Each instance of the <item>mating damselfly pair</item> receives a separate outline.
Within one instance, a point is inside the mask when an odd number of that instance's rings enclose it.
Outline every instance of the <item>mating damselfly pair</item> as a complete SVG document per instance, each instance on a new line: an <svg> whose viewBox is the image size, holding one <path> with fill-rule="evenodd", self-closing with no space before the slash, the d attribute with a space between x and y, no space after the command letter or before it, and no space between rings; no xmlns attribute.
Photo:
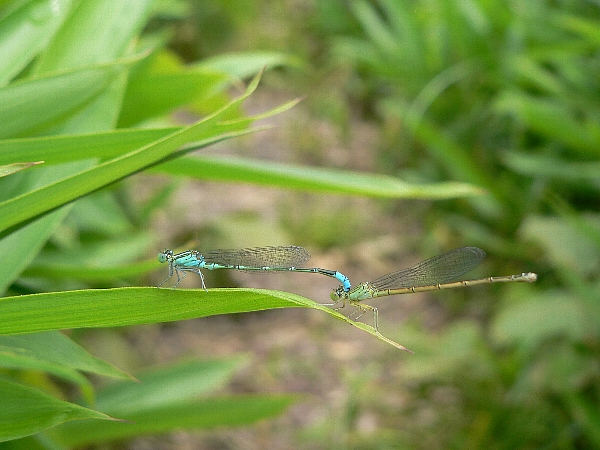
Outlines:
<svg viewBox="0 0 600 450"><path fill-rule="evenodd" d="M363 300L386 296L502 282L534 282L538 278L535 273L455 281L460 277L480 265L485 257L485 251L476 247L464 247L452 250L426 260L406 269L388 274L369 282L364 282L352 288L349 278L337 270L300 267L310 259L310 255L305 248L297 246L272 246L230 250L214 250L205 252L190 250L178 253L168 250L159 253L158 258L161 263L167 262L169 266L169 277L162 282L159 287L175 274L177 277L176 288L188 272L196 273L200 276L203 288L206 289L201 269L213 270L218 269L234 269L244 271L317 273L337 279L342 284L330 294L334 304L342 303L341 308L347 303L357 308L359 313L355 320L367 311L372 311L374 329L378 333L378 315L377 308L361 303Z"/></svg>

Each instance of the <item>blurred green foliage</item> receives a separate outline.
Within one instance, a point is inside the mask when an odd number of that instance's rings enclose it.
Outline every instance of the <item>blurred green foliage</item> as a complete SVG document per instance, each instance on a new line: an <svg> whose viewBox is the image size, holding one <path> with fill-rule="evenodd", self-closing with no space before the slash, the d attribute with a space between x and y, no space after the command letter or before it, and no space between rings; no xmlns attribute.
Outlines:
<svg viewBox="0 0 600 450"><path fill-rule="evenodd" d="M162 0L108 16L110 2L58 2L60 14L49 14L45 1L0 2L1 104L3 154L12 155L43 144L41 136L61 136L51 169L27 165L39 158L2 161L0 207L64 178L74 176L176 132L167 114L185 102L194 113L208 114L229 104L228 119L245 119L237 104L231 105L227 89L237 78L253 74L266 64L291 68L270 79L275 86L312 94L311 102L345 131L355 115L376 125L384 138L377 159L378 170L414 187L422 183L461 182L484 188L490 195L433 203L417 211L424 228L426 253L458 243L483 247L494 258L493 274L535 270L541 277L533 286L493 286L484 292L495 301L462 302L450 312L440 332L432 332L415 318L391 336L417 353L409 358L395 350L377 367L345 375L350 395L339 416L329 417L298 434L299 448L540 448L555 449L600 448L599 306L600 278L600 6L595 2L568 1L432 0L315 1L299 3ZM0 339L3 405L46 405L43 418L35 408L2 409L8 418L22 413L21 429L1 430L4 439L26 436L65 420L52 413L66 406L71 418L98 417L97 409L118 416L114 398L129 398L139 428L124 430L119 423L97 419L87 441L80 428L90 422L71 422L44 437L69 446L168 431L179 426L240 425L278 414L295 399L287 395L205 399L206 390L187 392L197 376L224 383L241 363L238 359L171 366L148 377L138 391L127 380L96 392L81 372L124 379L127 375L92 355L57 332ZM18 202L13 210L26 217L14 223L5 215L0 251L4 261L0 282L10 295L128 285L155 265L145 260L156 239L147 226L152 213L164 207L178 184L171 177L142 201L133 202L127 183L111 184L93 193L85 189L46 209L33 217ZM151 169L166 174L279 185L294 183L297 189L332 192L331 179L342 181L347 175L304 168L207 157L210 175L176 159ZM322 247L343 245L364 234L354 210L343 210L338 219L349 224L343 231L327 221L332 208L309 206L282 221L297 224L301 241L312 239ZM392 179L357 178L340 188L345 193L398 198L403 194L381 194ZM81 393L83 407L57 399L64 394L48 374L73 384ZM122 34L91 42L88 30L119 20ZM157 130L154 136L132 134L130 145L109 130L126 126ZM74 158L81 133L92 133L99 141ZM19 26L28 31L14 52L10 38ZM407 204L385 203L389 216L402 215ZM45 442L26 437L15 446L46 448ZM365 433L359 423L375 414L375 432ZM195 402L160 395L163 390L194 396ZM101 147L118 147L110 156Z"/></svg>
<svg viewBox="0 0 600 450"><path fill-rule="evenodd" d="M92 289L127 285L156 266L156 261L142 261L155 252L155 238L148 225L153 212L164 206L177 183L170 179L138 202L131 198L132 187L121 180L147 169L166 175L262 184L296 189L391 197L443 198L481 194L481 189L462 183L415 186L388 177L269 164L253 160L213 159L195 160L185 154L221 141L250 133L252 122L286 111L298 102L292 101L248 118L240 106L255 90L265 66L298 65L298 60L275 52L228 55L186 65L167 48L169 22L185 16L188 4L178 1L125 1L94 0L86 2L30 0L3 4L0 14L0 123L0 257L9 263L0 266L1 315L0 390L0 441L13 441L18 448L51 447L56 443L75 446L185 428L245 425L279 414L296 399L289 395L239 396L204 399L207 385L194 380L190 390L184 390L190 376L205 379L206 364L191 364L185 374L174 364L161 375L158 387L147 380L145 387L131 387L131 379L111 390L113 408L103 403L104 390L96 391L83 373L116 378L133 378L84 350L58 330L64 328L87 328L156 322L274 308L309 306L351 322L339 313L307 299L283 292L223 290L204 293L199 300L195 291L148 288ZM185 103L190 113L205 117L188 126L174 126L170 114ZM255 76L241 96L231 99L227 90L242 77ZM53 376L75 387L82 395L70 395ZM155 398L148 404L153 394L165 389L182 395ZM226 367L213 376L226 381L233 371ZM127 425L116 421L107 413L131 420ZM63 425L75 419L95 419L90 422ZM374 334L373 328L357 323L358 327ZM127 404L128 408L114 408L114 403ZM50 435L43 430L58 426Z"/></svg>
<svg viewBox="0 0 600 450"><path fill-rule="evenodd" d="M165 30L141 31L151 16L178 10L182 2L127 1L118 3L102 0L86 2L28 0L2 4L0 11L0 117L3 124L0 133L0 256L9 263L0 266L2 325L19 323L26 329L0 331L0 442L10 441L11 448L54 448L58 445L73 446L167 432L177 428L208 428L220 425L241 426L281 414L296 398L290 395L254 395L215 397L209 390L225 383L242 364L241 359L175 364L145 380L143 388L133 377L89 353L49 323L61 316L83 319L82 310L63 296L70 293L77 304L85 293L99 295L93 302L93 319L89 315L83 327L101 326L96 322L112 310L120 326L132 307L118 309L108 296L109 289L76 291L72 289L124 285L155 267L156 263L135 262L145 258L155 239L148 229L149 215L163 205L173 189L171 182L151 193L145 202L133 204L128 186L119 181L140 171L198 148L247 133L254 119L243 114L239 105L256 89L260 77L256 77L245 94L232 101L226 91L234 76L219 70L185 66L166 49ZM209 116L187 127L162 126L156 122L184 103ZM84 373L120 379L121 383L96 391ZM41 299L30 293L53 292L58 298L27 307L26 299ZM10 304L18 314L31 312L29 319L11 321ZM261 115L266 118L293 106L293 101ZM137 297L129 292L112 297L130 301ZM254 68L261 67L260 59L246 55ZM132 422L117 421L106 413L128 417ZM168 293L172 291L147 288L149 294ZM143 293L138 300L147 306ZM76 419L78 425L63 426ZM43 432L54 426L51 436ZM138 127L116 130L118 126Z"/></svg>
<svg viewBox="0 0 600 450"><path fill-rule="evenodd" d="M417 321L397 334L417 355L392 366L396 376L367 395L358 391L349 409L355 418L374 409L379 411L380 426L371 438L360 435L352 418L344 432L346 448L600 448L600 388L598 377L600 314L600 195L600 6L597 2L533 0L521 3L496 0L450 1L361 0L345 2L326 0L290 7L289 16L273 26L288 32L274 47L303 55L314 66L307 81L319 110L347 131L349 118L358 113L379 128L384 138L378 156L378 170L412 181L458 180L487 188L490 197L435 203L422 218L431 248L433 239L481 246L495 257L494 274L530 269L541 274L537 285L494 288L496 301L483 307L483 320L472 320L468 305L452 312L459 317L447 324L440 337L426 333ZM406 400L401 408L386 408L386 394L402 392ZM405 215L405 204L386 208L385 214ZM260 3L265 17L274 18L267 1ZM326 430L314 431L321 439L328 439ZM310 218L300 228L310 227Z"/></svg>
<svg viewBox="0 0 600 450"><path fill-rule="evenodd" d="M599 178L600 134L600 6L593 2L414 1L376 0L347 2L319 2L316 26L325 35L332 64L352 67L346 94L380 124L386 139L380 161L382 170L410 179L467 181L489 189L491 199L446 202L431 208L426 221L429 233L446 236L448 231L503 257L508 268L524 267L541 273L537 286L506 287L480 326L468 321L451 322L439 339L415 330L414 342L403 340L417 352L397 372L411 393L403 414L385 415L386 427L405 431L391 434L387 449L399 440L409 448L600 448L600 386L598 379L600 300ZM424 422L417 419L421 410L429 410L432 417ZM446 390L447 400L439 400L439 390Z"/></svg>

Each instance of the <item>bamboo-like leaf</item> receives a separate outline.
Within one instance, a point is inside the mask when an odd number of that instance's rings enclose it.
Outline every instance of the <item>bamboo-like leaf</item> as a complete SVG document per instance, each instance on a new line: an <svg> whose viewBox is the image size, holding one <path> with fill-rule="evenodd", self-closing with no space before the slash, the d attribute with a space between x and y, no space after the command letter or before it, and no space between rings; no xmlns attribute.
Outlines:
<svg viewBox="0 0 600 450"><path fill-rule="evenodd" d="M524 152L506 151L501 154L502 162L514 172L530 176L539 176L550 177L562 180L574 182L581 181L588 181L592 182L600 180L600 162L596 161L580 162L574 162L570 160L557 158L553 156L545 155L538 155Z"/></svg>
<svg viewBox="0 0 600 450"><path fill-rule="evenodd" d="M222 360L208 360L204 361L195 359L157 369L140 374L136 377L140 382L124 381L113 383L99 390L95 405L97 409L113 416L120 416L180 404L207 394L225 385L239 368L246 363L248 358L240 356Z"/></svg>
<svg viewBox="0 0 600 450"><path fill-rule="evenodd" d="M277 52L245 52L241 53L231 53L210 57L202 60L195 65L196 68L207 70L222 72L239 79L243 79L254 75L266 67L271 68L283 66L296 67L302 68L305 64L301 59L290 55Z"/></svg>
<svg viewBox="0 0 600 450"><path fill-rule="evenodd" d="M511 93L503 96L498 102L498 109L514 114L526 125L537 133L551 141L559 142L575 153L587 157L597 158L599 153L597 139L600 134L600 124L591 120L584 122L577 117L577 113L563 103L556 101L541 99L523 94L515 94Z"/></svg>
<svg viewBox="0 0 600 450"><path fill-rule="evenodd" d="M78 3L42 54L35 66L34 73L41 74L111 61L124 56L130 56L133 48L131 42L137 37L147 21L152 5L152 0L123 0L116 3L111 0L98 0L94 1ZM74 40L74 36L82 38ZM52 5L53 9L59 5Z"/></svg>
<svg viewBox="0 0 600 450"><path fill-rule="evenodd" d="M293 395L261 395L212 398L198 398L228 381L235 370L245 363L246 358L235 357L227 360L201 361L194 360L139 375L140 383L135 383L122 381L99 390L96 407L108 414L125 418L130 421L124 426L97 426L93 421L86 421L75 424L67 424L50 431L51 436L59 443L70 446L125 438L148 433L163 433L177 429L198 429L249 424L259 420L277 415L284 411L297 397Z"/></svg>
<svg viewBox="0 0 600 450"><path fill-rule="evenodd" d="M119 119L118 128L131 126L153 117L163 115L183 104L204 103L217 92L226 88L227 75L213 71L185 66L173 58L168 59L159 53L150 57L150 62L134 71L128 82Z"/></svg>
<svg viewBox="0 0 600 450"><path fill-rule="evenodd" d="M0 164L9 164L16 161L22 160L34 161L43 159L47 165L57 164L91 158L97 158L101 160L107 160L121 156L138 148L149 144L182 129L182 127L173 127L169 128L145 129L121 129L92 133L73 135L48 136L33 138L0 140Z"/></svg>
<svg viewBox="0 0 600 450"><path fill-rule="evenodd" d="M25 68L33 59L47 44L70 11L71 0L57 0L52 3L43 3L31 1L27 2L19 2L22 4L1 19L0 24L0 53L2 57L0 61L0 85L4 85Z"/></svg>
<svg viewBox="0 0 600 450"><path fill-rule="evenodd" d="M327 168L299 166L240 158L228 158L204 156L195 156L169 161L150 170L174 175L183 175L201 179L235 182L244 182L299 190L389 198L413 198L444 199L485 194L484 190L471 184L454 182L427 184L408 183L396 178L384 175L353 172Z"/></svg>
<svg viewBox="0 0 600 450"><path fill-rule="evenodd" d="M67 71L42 77L14 83L0 89L0 138L17 137L53 126L68 116L78 112L104 91L107 86L134 63L139 57L117 60L109 63Z"/></svg>
<svg viewBox="0 0 600 450"><path fill-rule="evenodd" d="M29 168L36 165L43 164L45 161L37 161L35 162L28 162L16 163L0 166L0 177L8 176L12 174Z"/></svg>
<svg viewBox="0 0 600 450"><path fill-rule="evenodd" d="M0 203L0 237L4 236L34 219L74 200L117 181L169 157L191 142L198 142L200 146L216 142L246 131L247 127L254 119L250 118L231 121L227 121L230 111L235 110L256 88L259 80L258 76L250 85L246 93L215 114L193 125L171 134L151 144L54 183L4 202Z"/></svg>
<svg viewBox="0 0 600 450"><path fill-rule="evenodd" d="M18 277L22 270L30 264L50 235L54 232L55 228L66 216L70 208L67 206L43 217L7 236L0 241L0 260L10 260L11 264L0 264L0 293L4 292L7 287ZM25 174L29 179L28 188L36 188L55 181L75 171L89 167L89 161L80 161L72 163L53 167L52 170L40 170L38 174L28 173L38 169L33 169ZM8 193L0 192L0 197Z"/></svg>
<svg viewBox="0 0 600 450"><path fill-rule="evenodd" d="M339 319L347 322L400 349L408 351L405 347L392 341L378 332L372 327L362 323L353 321L335 310L306 298L286 292L257 289L211 289L207 292L200 289L177 289L141 287L92 290L81 290L36 294L0 299L0 335L75 328L111 327L183 320L220 314L237 313L288 307L309 307L323 311Z"/></svg>
<svg viewBox="0 0 600 450"><path fill-rule="evenodd" d="M223 426L238 426L249 425L263 419L279 415L298 399L296 395L241 395L239 396L214 398L192 402L183 402L172 406L148 410L133 414L127 415L128 422L117 422L100 424L95 421L85 421L71 422L61 426L52 431L51 435L58 443L67 446L81 446L87 444L104 442L138 436L142 434L163 434L176 429L188 429L192 430L207 429Z"/></svg>
<svg viewBox="0 0 600 450"><path fill-rule="evenodd" d="M115 420L105 414L63 401L26 386L6 380L0 379L0 427L0 441L6 441L25 437L59 424L76 419L102 419Z"/></svg>
<svg viewBox="0 0 600 450"><path fill-rule="evenodd" d="M126 373L107 362L92 355L65 335L59 332L47 332L22 335L0 336L0 345L6 348L17 349L41 362L46 362L59 365L79 371L83 371L99 375L123 379L132 379L131 375ZM34 368L29 365L28 368Z"/></svg>
<svg viewBox="0 0 600 450"><path fill-rule="evenodd" d="M244 158L228 158L198 155L193 157L184 157L172 160L154 167L150 171L207 180L250 183L290 189L306 190L321 192L389 198L413 198L444 199L486 194L484 190L471 184L452 182L429 184L408 183L396 178L384 175L354 172L328 168L298 166ZM86 157L93 157L105 160L123 155L128 152L180 130L180 128L165 128L163 129L118 130L93 134L22 139L0 141L0 163L13 161L17 159L36 159L44 157L47 165L77 160ZM86 149L86 153L82 154L81 149Z"/></svg>

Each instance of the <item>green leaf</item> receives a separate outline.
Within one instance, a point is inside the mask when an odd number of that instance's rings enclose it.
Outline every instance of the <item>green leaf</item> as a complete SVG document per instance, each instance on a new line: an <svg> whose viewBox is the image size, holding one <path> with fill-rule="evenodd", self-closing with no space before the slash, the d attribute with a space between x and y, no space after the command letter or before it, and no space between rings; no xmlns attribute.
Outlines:
<svg viewBox="0 0 600 450"><path fill-rule="evenodd" d="M46 164L57 164L91 158L97 158L101 160L108 160L122 155L160 139L182 129L182 127L174 127L170 128L146 129L126 129L112 130L94 133L73 135L48 136L31 138L0 140L0 164L6 164L21 160L35 161L43 159Z"/></svg>
<svg viewBox="0 0 600 450"><path fill-rule="evenodd" d="M153 55L135 70L129 78L118 123L119 128L131 126L151 118L163 115L184 104L203 103L220 91L225 90L227 77L223 74L210 70L184 66L179 61L165 53L159 53Z"/></svg>
<svg viewBox="0 0 600 450"><path fill-rule="evenodd" d="M544 250L545 258L555 267L573 271L583 278L592 276L597 273L598 261L600 254L600 249L597 244L594 234L586 234L575 228L573 223L559 217L528 215L521 225L520 233L523 238L529 241L534 242ZM596 233L600 233L600 215L594 214L586 217L587 226L592 228ZM583 218L580 214L579 219Z"/></svg>
<svg viewBox="0 0 600 450"><path fill-rule="evenodd" d="M120 326L181 320L207 316L215 314L237 313L275 308L306 306L314 302L295 295L283 292L252 289L213 289L209 291L190 289L163 289L148 287L134 287L96 290L79 290L18 296L0 299L0 335L72 328L105 327Z"/></svg>
<svg viewBox="0 0 600 450"><path fill-rule="evenodd" d="M52 362L26 349L8 344L5 344L5 339L11 338L7 336L0 336L0 367L7 369L20 370L33 370L47 373L64 380L76 384L81 389L88 402L93 402L94 396L93 388L90 382L81 374L76 370L65 366L59 363Z"/></svg>
<svg viewBox="0 0 600 450"><path fill-rule="evenodd" d="M210 428L218 426L232 426L249 424L259 420L279 414L297 398L293 396L242 396L222 398L196 399L225 383L247 358L237 358L227 360L203 361L194 360L139 375L139 383L119 382L98 391L97 408L109 414L124 417L131 421L127 426L99 426L89 421L65 425L52 430L51 434L60 443L70 446L125 438L147 433L162 433L182 428L191 429Z"/></svg>
<svg viewBox="0 0 600 450"><path fill-rule="evenodd" d="M5 125L0 132L1 136L9 136L44 132L48 133L71 129L80 132L88 130L104 129L114 124L121 101L118 85L123 82L129 69L139 58L117 59L125 52L130 52L129 43L142 26L147 2L137 1L119 2L118 8L109 0L89 2L77 2L77 8L72 12L59 1L52 3L52 7L62 9L51 13L60 16L65 13L68 17L31 72L38 76L15 83L0 90L0 114ZM1 258L8 254L20 256L12 258L13 264L5 265L0 270L0 293L5 290L39 250L68 212L68 208L63 208L30 224L32 217L17 226L29 225L2 240L0 246ZM29 188L37 189L46 184L89 168L90 163L80 163L67 167L56 167L36 170L30 179L36 180ZM73 32L88 36L91 29L97 35L111 36L109 40L75 38ZM46 2L28 2L37 6L30 19L45 19L36 15L45 11ZM27 189L16 190L14 197L26 193ZM79 148L80 159L89 157ZM37 199L43 204L43 196ZM123 8L128 8L125 15Z"/></svg>
<svg viewBox="0 0 600 450"><path fill-rule="evenodd" d="M594 17L587 18L565 13L557 13L552 16L552 21L564 28L572 31L585 38L590 45L590 48L596 48L600 43L600 31L598 27L598 21L592 19L598 19Z"/></svg>
<svg viewBox="0 0 600 450"><path fill-rule="evenodd" d="M128 85L122 111L119 117L118 127L126 127L134 125L150 118L157 117L170 112L181 105L209 95L217 85L221 84L225 78L222 74L191 72L171 74L155 74L133 79Z"/></svg>
<svg viewBox="0 0 600 450"><path fill-rule="evenodd" d="M86 371L100 375L121 378L130 378L132 377L108 363L91 355L78 345L58 331L14 336L0 336L0 367L15 369L19 369L43 371L76 384L80 387L88 403L93 403L95 394L91 383L79 371Z"/></svg>
<svg viewBox="0 0 600 450"><path fill-rule="evenodd" d="M0 260L10 260L12 264L0 264L0 293L4 292L7 288L31 262L45 243L49 236L53 234L56 226L63 221L69 211L70 206L62 208L35 221L0 240ZM35 168L24 174L19 174L4 180L25 176L16 190L20 193L25 190L33 189L55 181L71 173L75 170L82 170L90 166L89 162L79 160L79 162L56 166L49 170L39 170L37 174ZM0 191L0 197L7 194L6 184L4 184L5 191Z"/></svg>
<svg viewBox="0 0 600 450"><path fill-rule="evenodd" d="M6 380L0 379L0 419L0 441L6 441L28 436L53 426L69 421L79 419L102 419L115 420L105 414L63 401L26 386Z"/></svg>
<svg viewBox="0 0 600 450"><path fill-rule="evenodd" d="M545 341L561 336L567 337L572 341L577 341L584 338L586 328L585 323L585 315L578 301L568 293L556 291L552 293L529 295L528 299L516 304L509 305L502 310L494 320L490 330L490 335L497 344L505 346L518 344L529 352L534 350Z"/></svg>
<svg viewBox="0 0 600 450"><path fill-rule="evenodd" d="M35 68L35 73L45 73L107 62L131 53L131 44L147 21L152 0L122 0L116 3L111 0L96 0L91 2L79 2L43 53Z"/></svg>
<svg viewBox="0 0 600 450"><path fill-rule="evenodd" d="M305 65L303 61L296 57L282 53L276 52L246 52L242 53L232 53L219 55L204 59L193 67L208 70L222 72L238 79L244 79L248 77L253 76L265 68L271 68L283 66L298 67L302 67Z"/></svg>
<svg viewBox="0 0 600 450"><path fill-rule="evenodd" d="M118 61L59 73L15 83L0 89L0 138L16 137L40 131L55 125L84 108L106 89L109 84L128 69L139 58L119 59Z"/></svg>
<svg viewBox="0 0 600 450"><path fill-rule="evenodd" d="M65 335L57 331L49 331L51 332L36 333L24 335L0 336L0 346L9 347L33 358L41 364L48 363L54 364L79 371L83 371L109 377L132 379L130 375L103 360L92 355ZM26 368L37 368L28 364ZM45 370L38 366L38 370Z"/></svg>
<svg viewBox="0 0 600 450"><path fill-rule="evenodd" d="M309 307L323 311L339 319L347 322L400 349L408 351L406 348L375 331L373 327L359 322L355 322L335 310L306 298L286 292L255 289L212 289L208 291L192 289L164 289L144 287L123 288L92 290L78 290L17 296L0 299L0 335L24 333L72 328L88 328L121 326L182 320L220 314L237 313L287 307Z"/></svg>
<svg viewBox="0 0 600 450"><path fill-rule="evenodd" d="M99 391L96 404L97 409L112 415L118 415L133 414L148 410L181 404L222 387L241 366L246 363L247 358L236 357L225 360L217 360L203 361L193 360L150 371L137 376L139 382L123 381L111 384Z"/></svg>
<svg viewBox="0 0 600 450"><path fill-rule="evenodd" d="M156 408L127 415L127 423L114 422L101 424L97 422L86 421L69 423L53 429L51 435L60 444L68 446L81 446L86 444L103 442L137 436L143 434L163 434L176 429L207 429L224 426L238 426L249 425L263 419L279 415L298 398L293 395L246 395L231 397L222 397L192 402L187 402L160 408Z"/></svg>
<svg viewBox="0 0 600 450"><path fill-rule="evenodd" d="M35 165L43 164L45 161L37 161L35 162L30 162L16 163L0 166L0 177L8 176L12 174L29 168Z"/></svg>
<svg viewBox="0 0 600 450"><path fill-rule="evenodd" d="M58 28L63 22L71 9L72 0L57 0L51 3L35 1L24 2L0 20L0 53L2 57L0 61L0 85L6 84L32 61L34 57L44 49Z"/></svg>
<svg viewBox="0 0 600 450"><path fill-rule="evenodd" d="M390 176L344 171L335 169L299 166L242 158L228 158L198 155L193 157L182 157L154 167L149 171L190 177L199 179L234 182L244 182L293 189L388 198L413 198L444 199L486 194L483 189L464 183L411 184ZM0 141L0 164L16 160L44 158L47 165L82 159L84 157L93 157L103 159L115 158L146 144L181 130L181 128L165 128L163 129L119 130L81 135L59 136L25 139L16 139ZM82 155L81 148L86 148L86 153Z"/></svg>
<svg viewBox="0 0 600 450"><path fill-rule="evenodd" d="M591 443L595 442L594 446L600 446L600 416L596 402L592 399L590 399L588 394L584 392L575 392L571 391L564 399L568 405L570 414L574 417L576 422L581 429L585 430L585 434Z"/></svg>
<svg viewBox="0 0 600 450"><path fill-rule="evenodd" d="M501 158L504 164L514 172L530 176L539 176L552 177L560 180L573 181L586 181L597 182L600 178L600 162L595 161L585 162L573 162L569 160L546 155L539 155L522 152L507 151L502 153Z"/></svg>
<svg viewBox="0 0 600 450"><path fill-rule="evenodd" d="M244 182L299 190L389 198L412 198L445 199L485 194L485 190L469 184L452 182L431 184L412 184L390 176L344 171L335 169L299 166L239 158L230 158L203 156L193 156L170 161L157 166L150 171L193 177L201 179L235 182Z"/></svg>
<svg viewBox="0 0 600 450"><path fill-rule="evenodd" d="M497 108L502 112L511 112L527 126L551 142L559 142L575 153L590 157L597 157L599 153L597 142L597 138L600 134L600 124L592 120L586 122L578 118L579 112L572 111L568 106L555 100L539 99L519 93L520 94L505 94L498 102Z"/></svg>
<svg viewBox="0 0 600 450"><path fill-rule="evenodd" d="M110 0L97 0L90 2L79 2L38 61L33 73L48 73L114 61L135 51L133 43L146 22L152 0L122 0L116 4ZM58 124L47 134L60 134L111 129L116 125L129 71L122 71L108 83L100 95L92 99L85 108ZM91 36L86 39L79 36Z"/></svg>
<svg viewBox="0 0 600 450"><path fill-rule="evenodd" d="M191 126L187 127L151 144L57 182L4 202L0 204L0 236L5 236L15 229L46 213L130 175L173 155L179 149L193 141L197 142L196 147L207 145L237 135L245 133L248 125L255 119L251 118L225 122L231 110L235 110L255 89L259 81L258 76L249 87L246 93L215 114ZM279 112L282 108L276 108L272 113Z"/></svg>

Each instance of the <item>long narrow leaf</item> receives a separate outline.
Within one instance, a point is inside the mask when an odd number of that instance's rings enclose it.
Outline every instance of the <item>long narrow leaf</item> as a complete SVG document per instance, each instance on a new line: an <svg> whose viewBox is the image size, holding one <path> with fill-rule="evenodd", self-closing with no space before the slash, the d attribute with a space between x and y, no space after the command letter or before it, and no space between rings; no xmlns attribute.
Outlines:
<svg viewBox="0 0 600 450"><path fill-rule="evenodd" d="M8 176L20 171L30 168L35 165L43 164L45 161L37 161L33 162L28 162L14 163L2 166L0 164L0 177Z"/></svg>
<svg viewBox="0 0 600 450"><path fill-rule="evenodd" d="M105 414L63 401L26 386L6 380L0 379L0 401L2 405L0 409L0 442L19 438L30 435L59 424L76 419L113 419Z"/></svg>
<svg viewBox="0 0 600 450"><path fill-rule="evenodd" d="M473 185L464 183L411 184L390 176L346 171L328 168L306 167L240 158L228 158L203 156L181 158L164 163L152 169L152 171L193 177L197 179L248 183L280 187L288 189L389 198L413 198L444 199L485 194L484 190Z"/></svg>
<svg viewBox="0 0 600 450"><path fill-rule="evenodd" d="M77 2L77 6L69 16L54 38L46 48L42 56L35 66L35 73L46 73L110 61L130 54L132 46L131 41L135 38L146 23L152 0L122 0L118 2L111 0L97 0L85 2Z"/></svg>
<svg viewBox="0 0 600 450"><path fill-rule="evenodd" d="M243 119L231 122L225 122L229 111L239 106L254 90L258 83L258 76L251 84L246 93L218 112L200 122L123 156L106 162L93 168L13 199L0 203L0 237L5 236L13 230L44 214L83 196L139 171L172 155L179 149L191 142L202 142L206 145L245 131L248 125L254 119Z"/></svg>
<svg viewBox="0 0 600 450"><path fill-rule="evenodd" d="M75 328L109 327L173 321L202 317L219 314L247 312L275 308L306 306L315 303L301 297L283 292L252 289L212 289L208 292L201 289L163 289L147 287L135 287L95 290L81 290L27 295L0 299L0 335Z"/></svg>
<svg viewBox="0 0 600 450"><path fill-rule="evenodd" d="M320 310L349 323L400 349L407 349L385 337L366 324L355 322L335 310L306 298L286 292L256 289L212 289L208 291L192 289L163 289L144 287L134 287L97 290L84 290L36 294L0 299L0 335L25 333L72 328L88 328L121 326L183 320L220 314L237 313L288 307L309 307Z"/></svg>
<svg viewBox="0 0 600 450"><path fill-rule="evenodd" d="M11 264L0 264L0 293L4 293L6 289L32 261L48 238L54 231L56 226L66 217L70 208L66 206L46 215L0 240L0 260L10 260ZM53 167L52 170L41 171L35 177L30 173L28 187L35 188L54 181L75 171L83 170L89 166L89 161L79 161L72 163ZM20 256L15 259L15 255Z"/></svg>
<svg viewBox="0 0 600 450"><path fill-rule="evenodd" d="M107 362L90 354L82 347L60 332L46 332L24 335L0 336L0 345L22 350L40 360L46 361L57 364L77 370L92 373L99 375L123 379L133 379L130 375L126 373Z"/></svg>
<svg viewBox="0 0 600 450"><path fill-rule="evenodd" d="M0 138L17 137L49 127L83 108L97 96L101 94L112 81L130 67L140 57L136 57L81 69L67 71L57 74L15 83L0 89Z"/></svg>
<svg viewBox="0 0 600 450"><path fill-rule="evenodd" d="M72 0L56 0L52 3L43 4L33 1L25 2L0 20L0 56L0 85L4 85L25 68L33 59L47 44L70 11Z"/></svg>
<svg viewBox="0 0 600 450"><path fill-rule="evenodd" d="M122 381L111 384L99 390L95 406L99 410L114 416L136 413L153 409L174 406L210 393L228 382L235 372L246 362L247 358L237 356L231 359L200 361L194 359L183 363L171 365L142 374L137 377L140 382Z"/></svg>
<svg viewBox="0 0 600 450"><path fill-rule="evenodd" d="M588 181L592 182L600 180L600 162L596 161L580 162L573 162L569 160L546 155L538 155L524 152L506 151L501 154L501 158L504 164L512 170L518 173L530 176L537 176L552 177L561 180L574 182L581 181Z"/></svg>
<svg viewBox="0 0 600 450"><path fill-rule="evenodd" d="M239 426L251 424L263 419L279 415L298 398L294 395L244 395L246 396L223 397L193 402L182 403L175 406L154 409L127 416L128 422L123 423L101 424L89 421L73 422L52 430L52 436L58 443L68 446L81 446L86 444L103 442L137 436L141 434L163 434L176 429L188 429L192 430L212 428L223 426Z"/></svg>
<svg viewBox="0 0 600 450"><path fill-rule="evenodd" d="M383 175L353 172L336 169L298 166L244 158L228 158L198 155L193 157L184 157L163 163L151 169L152 172L191 177L196 179L235 182L242 182L291 189L309 190L319 192L333 192L341 194L391 198L413 198L444 199L485 194L484 190L474 185L453 182L429 184L407 183L397 178ZM180 130L182 128L162 128L160 129L120 130L82 135L58 136L0 141L0 164L18 160L35 160L43 157L47 165L77 160L83 157L93 157L103 159L114 158Z"/></svg>
<svg viewBox="0 0 600 450"><path fill-rule="evenodd" d="M43 160L47 165L56 164L91 158L97 158L101 160L112 159L132 151L137 148L142 147L182 129L182 127L174 127L170 128L146 129L125 129L113 130L95 133L72 135L48 136L33 138L12 139L0 141L0 164L8 164L18 161L34 161Z"/></svg>

